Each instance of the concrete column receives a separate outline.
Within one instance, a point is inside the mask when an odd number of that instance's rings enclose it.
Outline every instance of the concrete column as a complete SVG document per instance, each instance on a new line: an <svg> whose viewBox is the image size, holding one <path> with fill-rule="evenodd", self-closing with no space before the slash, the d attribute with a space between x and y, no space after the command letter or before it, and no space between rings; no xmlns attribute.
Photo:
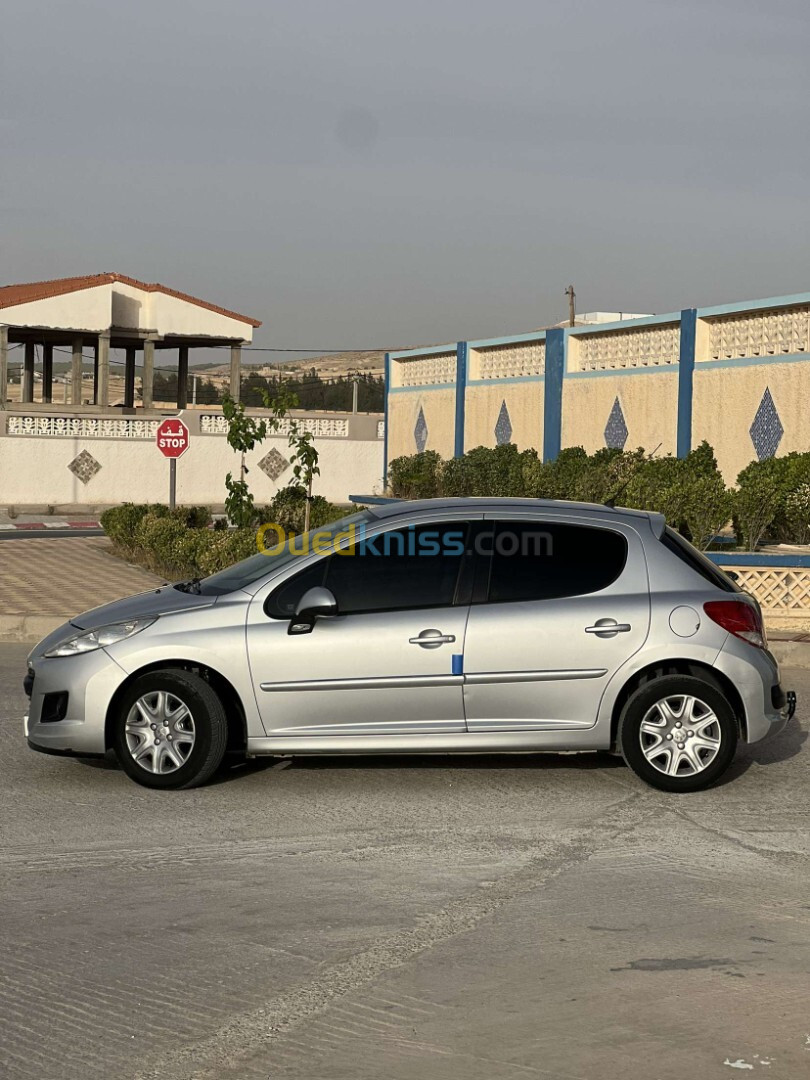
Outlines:
<svg viewBox="0 0 810 1080"><path fill-rule="evenodd" d="M697 320L697 309L684 309L681 314L678 382L677 428L677 457L684 458L691 452L692 429L693 377L694 373Z"/></svg>
<svg viewBox="0 0 810 1080"><path fill-rule="evenodd" d="M230 374L230 397L235 401L239 401L241 393L241 345L231 345Z"/></svg>
<svg viewBox="0 0 810 1080"><path fill-rule="evenodd" d="M127 346L126 351L124 389L124 406L133 409L135 401L135 376L136 354L135 346Z"/></svg>
<svg viewBox="0 0 810 1080"><path fill-rule="evenodd" d="M98 340L98 387L97 404L105 408L109 407L109 379L110 369L109 354L110 340L109 335L99 335Z"/></svg>
<svg viewBox="0 0 810 1080"><path fill-rule="evenodd" d="M384 391L383 414L384 427L383 448L383 466L382 489L385 494L388 489L388 464L389 432L389 400L391 376L391 360L390 353L386 352L384 358Z"/></svg>
<svg viewBox="0 0 810 1080"><path fill-rule="evenodd" d="M178 409L186 409L188 402L188 359L189 351L188 346L183 345L178 348L178 372L177 395L177 405Z"/></svg>
<svg viewBox="0 0 810 1080"><path fill-rule="evenodd" d="M35 355L35 346L34 342L26 342L25 345L21 401L25 403L33 402L34 373Z"/></svg>
<svg viewBox="0 0 810 1080"><path fill-rule="evenodd" d="M49 343L45 343L43 347L43 380L42 399L43 403L52 403L53 378L53 344Z"/></svg>
<svg viewBox="0 0 810 1080"><path fill-rule="evenodd" d="M94 405L98 405L98 362L99 358L98 351L98 343L96 342L93 346L94 361L93 364L93 378L92 401Z"/></svg>
<svg viewBox="0 0 810 1080"><path fill-rule="evenodd" d="M562 399L566 359L567 338L565 329L557 328L546 331L546 349L544 391L544 420L543 461L555 461L561 449Z"/></svg>
<svg viewBox="0 0 810 1080"><path fill-rule="evenodd" d="M454 456L461 458L464 454L465 402L465 396L467 376L468 352L468 342L457 342L456 384L455 393L455 421Z"/></svg>
<svg viewBox="0 0 810 1080"><path fill-rule="evenodd" d="M4 325L0 325L0 408L4 408L8 393L8 327Z"/></svg>
<svg viewBox="0 0 810 1080"><path fill-rule="evenodd" d="M73 338L72 345L71 378L71 404L76 405L82 403L82 360L83 338Z"/></svg>
<svg viewBox="0 0 810 1080"><path fill-rule="evenodd" d="M153 405L154 352L154 341L150 340L144 341L143 360L142 403L144 409L151 409Z"/></svg>

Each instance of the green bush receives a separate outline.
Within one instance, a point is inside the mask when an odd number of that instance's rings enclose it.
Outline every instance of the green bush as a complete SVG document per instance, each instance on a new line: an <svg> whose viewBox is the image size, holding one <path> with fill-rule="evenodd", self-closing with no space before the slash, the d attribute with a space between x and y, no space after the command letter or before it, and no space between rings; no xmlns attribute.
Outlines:
<svg viewBox="0 0 810 1080"><path fill-rule="evenodd" d="M461 493L472 496L486 496L495 491L506 497L525 497L524 467L538 459L535 449L521 453L514 444L504 444L493 448L481 446L469 451L457 460L460 464L454 469L447 470L449 463L444 463L439 473L440 495L447 497L451 495L449 487L453 486Z"/></svg>
<svg viewBox="0 0 810 1080"><path fill-rule="evenodd" d="M703 550L732 517L734 509L734 493L727 488L720 472L711 446L704 441L684 459L667 456L643 461L639 465L618 502L629 507L662 513L670 524Z"/></svg>
<svg viewBox="0 0 810 1080"><path fill-rule="evenodd" d="M119 553L159 575L172 580L210 575L258 552L257 531L259 523L272 522L280 524L289 532L298 533L303 526L306 495L301 489L285 488L278 492L271 505L256 511L257 527L228 529L226 524L210 529L211 517L207 507L179 507L172 512L165 504L124 504L104 512L100 522ZM319 528L344 516L343 509L316 495L311 502L311 526Z"/></svg>
<svg viewBox="0 0 810 1080"><path fill-rule="evenodd" d="M804 543L810 533L810 500L808 489L810 482L810 454L792 453L782 457L751 462L738 476L735 504L735 515L739 531L738 540L752 551L763 541Z"/></svg>
<svg viewBox="0 0 810 1080"><path fill-rule="evenodd" d="M520 452L512 443L493 448L479 447L444 463L435 452L399 458L391 463L389 479L393 493L400 498L422 498L468 496L509 496L609 503L664 513L668 521L701 547L706 547L731 518L734 511L734 493L727 490L710 445L704 442L684 459L669 457L647 459L643 450L623 451L606 447L589 456L582 446L563 449L554 462L541 462L535 450ZM806 490L785 509L785 529L796 529L796 522L803 522L810 536L810 465L805 473Z"/></svg>
<svg viewBox="0 0 810 1080"><path fill-rule="evenodd" d="M405 499L434 498L440 495L439 475L442 463L439 453L432 451L426 451L420 454L400 457L390 463L388 479L392 492L396 497Z"/></svg>
<svg viewBox="0 0 810 1080"><path fill-rule="evenodd" d="M303 530L307 496L303 488L291 487L282 488L275 496L270 506L263 509L261 523L271 522L280 525L289 533L299 534ZM344 516L344 511L321 496L313 496L310 505L310 529L320 528Z"/></svg>
<svg viewBox="0 0 810 1080"><path fill-rule="evenodd" d="M147 515L157 518L174 520L191 529L199 529L207 527L211 522L211 516L208 507L204 506L177 507L173 512L164 504L139 504L125 503L120 506L109 509L101 515L100 522L106 533L115 544L123 549L127 549L132 543L139 526Z"/></svg>

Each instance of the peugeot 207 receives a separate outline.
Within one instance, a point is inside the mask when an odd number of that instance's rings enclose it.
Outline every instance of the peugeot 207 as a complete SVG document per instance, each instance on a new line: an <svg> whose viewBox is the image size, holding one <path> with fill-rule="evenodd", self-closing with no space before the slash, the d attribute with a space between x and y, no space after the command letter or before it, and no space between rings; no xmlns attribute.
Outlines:
<svg viewBox="0 0 810 1080"><path fill-rule="evenodd" d="M757 602L654 514L587 504L504 499L397 502L362 511L317 532L266 549L208 578L169 585L80 614L44 639L30 654L25 686L31 701L24 731L33 750L86 757L114 752L126 774L151 788L188 788L210 779L228 754L255 755L616 751L643 781L670 792L687 792L710 786L727 770L740 743L754 743L780 731L795 708L795 696L782 689L777 662L769 651Z"/></svg>

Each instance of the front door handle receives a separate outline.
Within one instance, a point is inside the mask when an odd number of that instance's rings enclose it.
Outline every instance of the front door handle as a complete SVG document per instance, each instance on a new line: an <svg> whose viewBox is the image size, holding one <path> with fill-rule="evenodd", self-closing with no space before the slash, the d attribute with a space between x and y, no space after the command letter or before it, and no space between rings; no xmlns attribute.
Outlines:
<svg viewBox="0 0 810 1080"><path fill-rule="evenodd" d="M448 634L444 634L438 629L429 628L420 632L419 636L409 638L409 643L430 649L437 648L446 643L454 643L456 639L454 635Z"/></svg>
<svg viewBox="0 0 810 1080"><path fill-rule="evenodd" d="M628 632L632 629L631 624L625 623L618 623L615 619L606 618L598 620L594 625L585 628L585 632L594 634L602 638L614 637L619 633Z"/></svg>

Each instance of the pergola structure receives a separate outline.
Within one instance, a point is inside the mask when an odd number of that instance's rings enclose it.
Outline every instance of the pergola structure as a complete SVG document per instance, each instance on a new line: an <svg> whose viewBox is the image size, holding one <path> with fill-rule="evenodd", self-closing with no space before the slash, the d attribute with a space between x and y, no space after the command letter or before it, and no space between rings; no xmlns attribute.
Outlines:
<svg viewBox="0 0 810 1080"><path fill-rule="evenodd" d="M125 350L124 407L135 408L135 377L137 353L141 352L143 372L142 407L152 408L155 350L176 349L178 354L178 409L187 407L188 360L190 348L230 347L230 396L239 400L241 373L241 347L252 340L253 331L261 322L159 284L149 284L115 273L101 274L0 287L0 406L6 401L8 390L8 353L15 345L23 346L22 403L33 403L36 348L41 346L43 362L42 402L52 402L54 347L67 347L72 351L70 380L72 405L81 405L83 350L90 347L94 353L93 405L109 408L110 348Z"/></svg>

